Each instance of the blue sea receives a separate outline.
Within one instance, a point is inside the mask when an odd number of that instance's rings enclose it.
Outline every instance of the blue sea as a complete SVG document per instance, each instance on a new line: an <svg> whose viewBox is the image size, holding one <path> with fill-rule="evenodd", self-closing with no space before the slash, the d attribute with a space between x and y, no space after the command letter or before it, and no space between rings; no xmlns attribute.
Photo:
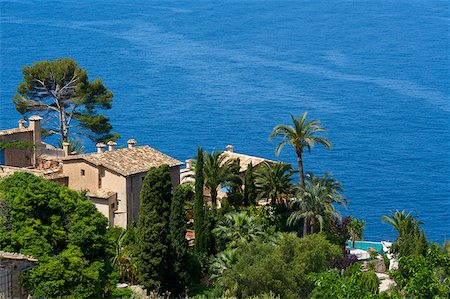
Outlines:
<svg viewBox="0 0 450 299"><path fill-rule="evenodd" d="M279 157L275 156L276 142L267 139L274 125L290 122L290 114L298 116L306 110L310 119L320 119L334 145L332 152L317 147L305 156L305 168L317 174L328 172L343 183L350 203L345 213L366 219L365 238L369 240L394 240L395 232L380 219L396 209L410 211L420 216L429 239L441 242L450 237L450 5L448 1L206 1L5 1L0 1L0 129L15 127L20 116L10 102L22 77L21 67L40 60L72 57L87 70L90 78L101 78L114 93L113 108L107 112L116 131L121 134L120 145L125 145L127 139L134 138L183 161L195 155L198 144L209 150L223 150L227 144L235 145L235 151L295 163L295 152L287 147ZM86 144L87 148L94 150L94 144Z"/></svg>

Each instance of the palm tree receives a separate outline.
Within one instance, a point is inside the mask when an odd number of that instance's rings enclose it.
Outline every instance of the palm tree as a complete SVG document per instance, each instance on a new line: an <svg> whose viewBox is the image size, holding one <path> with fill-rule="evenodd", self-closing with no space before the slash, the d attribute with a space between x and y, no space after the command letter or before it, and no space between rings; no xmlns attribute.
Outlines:
<svg viewBox="0 0 450 299"><path fill-rule="evenodd" d="M424 223L417 220L417 216L413 216L410 211L407 215L404 210L400 212L397 210L395 213L391 214L391 217L387 216L383 216L383 222L386 222L396 229L398 233L397 239L391 247L391 252L398 253L399 256L416 255L416 254L423 255L425 254L428 246L428 240L427 242L423 229L421 233L419 225Z"/></svg>
<svg viewBox="0 0 450 299"><path fill-rule="evenodd" d="M352 242L352 248L356 247L355 246L355 241L357 240L361 240L362 238L365 222L364 220L360 220L356 218L354 218L347 224L347 228Z"/></svg>
<svg viewBox="0 0 450 299"><path fill-rule="evenodd" d="M287 164L279 162L274 164L270 164L266 162L257 170L257 173L255 179L255 185L258 191L260 197L264 197L270 199L272 203L276 203L280 201L283 194L287 194L290 192L292 185L292 176L295 172L290 164Z"/></svg>
<svg viewBox="0 0 450 299"><path fill-rule="evenodd" d="M288 219L288 225L293 225L297 224L299 220L304 219L303 235L307 235L307 224L309 221L311 234L316 231L316 221L318 221L320 226L320 231L322 231L324 221L323 216L326 214L340 218L340 213L335 209L333 204L336 203L346 209L347 200L341 193L343 190L341 183L333 178L329 174L325 174L321 177L316 177L311 173L307 173L304 186L300 188L296 197L291 202L291 208L297 211L292 212Z"/></svg>
<svg viewBox="0 0 450 299"><path fill-rule="evenodd" d="M212 201L212 206L214 211L216 208L216 204L218 191L218 187L237 179L236 174L237 161L233 159L226 159L227 157L220 152L215 152L209 153L206 151L202 152L203 162L203 166L202 170L204 178L204 185L210 193ZM197 163L197 159L191 161L195 170ZM190 177L195 177L195 173L191 173Z"/></svg>
<svg viewBox="0 0 450 299"><path fill-rule="evenodd" d="M114 255L112 259L112 264L117 267L119 271L120 281L125 282L129 282L133 284L135 281L135 274L137 270L135 261L134 260L130 246L124 244L127 237L127 231L123 230L120 234L116 244L115 245L115 250Z"/></svg>
<svg viewBox="0 0 450 299"><path fill-rule="evenodd" d="M227 244L226 248L236 248L240 244L252 241L265 236L264 226L260 224L256 218L249 215L245 212L230 212L225 215L223 219L219 222L213 232L217 239Z"/></svg>
<svg viewBox="0 0 450 299"><path fill-rule="evenodd" d="M218 253L215 258L214 257L210 266L210 272L212 273L211 278L213 280L219 279L225 271L231 267L234 263L236 263L238 257L236 248L232 249L227 249Z"/></svg>
<svg viewBox="0 0 450 299"><path fill-rule="evenodd" d="M391 215L391 217L385 215L382 219L384 223L385 222L391 225L395 229L397 230L398 234L398 238L402 238L411 234L412 234L418 225L423 223L416 220L417 216L413 216L410 211L407 215L404 210L400 212L400 211L396 210L396 212Z"/></svg>
<svg viewBox="0 0 450 299"><path fill-rule="evenodd" d="M305 111L298 120L292 114L291 116L294 126L280 124L275 127L269 137L269 141L276 137L283 137L282 141L277 145L276 154L278 156L285 145L288 144L295 148L298 160L298 167L300 179L300 185L304 187L304 174L302 157L305 147L310 152L312 147L316 144L324 145L324 146L329 149L333 146L330 141L324 137L318 136L316 134L327 130L319 125L319 120L306 121L307 113Z"/></svg>
<svg viewBox="0 0 450 299"><path fill-rule="evenodd" d="M216 208L216 204L218 191L218 187L229 181L232 180L235 175L235 171L236 165L235 161L231 159L226 159L227 157L220 152L213 152L211 153L205 152L204 157L204 168L203 170L205 178L204 182L205 186L209 191L211 195L212 205L212 209L215 210Z"/></svg>

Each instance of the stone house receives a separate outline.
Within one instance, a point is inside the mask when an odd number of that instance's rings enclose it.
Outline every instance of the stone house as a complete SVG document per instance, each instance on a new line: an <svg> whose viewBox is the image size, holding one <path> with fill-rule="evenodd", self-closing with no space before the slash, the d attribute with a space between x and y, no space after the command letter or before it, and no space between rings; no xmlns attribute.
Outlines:
<svg viewBox="0 0 450 299"><path fill-rule="evenodd" d="M240 169L239 171L240 175L243 175L247 169L251 162L253 168L256 170L257 169L263 164L266 163L273 164L277 162L265 158L253 156L245 154L239 153L234 152L234 146L230 145L227 145L226 148L227 150L222 153L226 157L224 161L231 160L237 160L238 158L239 162Z"/></svg>
<svg viewBox="0 0 450 299"><path fill-rule="evenodd" d="M27 256L17 253L13 253L0 251L0 298L9 299L9 298L13 299L28 298L28 295L23 287L22 278L23 272L35 266L37 262L35 258Z"/></svg>
<svg viewBox="0 0 450 299"><path fill-rule="evenodd" d="M170 173L173 186L176 187L180 182L180 167L183 163L160 152L148 146L136 146L136 141L129 139L127 148L115 149L116 143L108 142L108 150L104 150L106 145L101 143L97 144L97 153L75 154L69 152L69 144L64 142L61 150L41 141L40 116L31 116L27 128L25 120L20 120L18 128L4 130L0 130L0 145L18 141L31 145L25 149L13 147L0 148L0 178L18 171L27 172L52 180L78 191L86 191L87 196L91 199L99 211L107 217L110 226L116 226L125 227L138 219L140 207L140 193L143 179L150 168L168 164L170 168Z"/></svg>
<svg viewBox="0 0 450 299"><path fill-rule="evenodd" d="M29 125L26 126L27 121L23 120L19 120L19 127L11 129L0 130L0 178L11 174L17 171L29 172L58 182L62 184L66 184L66 178L62 172L60 160L64 155L64 151L51 145L46 143L41 140L41 122L42 118L38 116L31 116L29 119Z"/></svg>
<svg viewBox="0 0 450 299"><path fill-rule="evenodd" d="M0 131L0 143L5 144L7 143L22 142L29 145L29 147L24 149L14 147L0 148L0 165L16 167L33 167L37 165L39 150L42 146L40 134L40 122L41 118L38 116L32 116L29 120L29 126L25 127L26 120L19 120L19 126L16 128Z"/></svg>
<svg viewBox="0 0 450 299"><path fill-rule="evenodd" d="M180 184L180 167L183 163L160 152L148 146L135 146L135 140L128 140L128 148L115 149L116 142L108 142L108 150L104 151L105 145L101 143L97 144L98 152L94 153L77 155L69 155L62 159L63 172L68 178L68 187L80 191L86 191L88 196L94 203L99 211L108 218L110 226L125 227L133 222L137 222L140 208L140 192L145 175L151 167L158 167L164 164L169 165L171 180L174 187Z"/></svg>

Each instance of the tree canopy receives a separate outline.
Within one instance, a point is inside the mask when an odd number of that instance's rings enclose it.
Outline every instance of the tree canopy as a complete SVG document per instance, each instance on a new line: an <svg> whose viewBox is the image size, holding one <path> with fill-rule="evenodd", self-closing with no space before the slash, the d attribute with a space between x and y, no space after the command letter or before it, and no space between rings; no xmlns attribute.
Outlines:
<svg viewBox="0 0 450 299"><path fill-rule="evenodd" d="M43 129L46 135L58 134L62 141L70 141L77 134L82 134L94 141L103 141L118 138L118 134L111 134L112 127L107 116L99 113L99 109L105 110L110 109L113 95L111 91L98 78L91 82L88 78L87 71L83 69L72 59L66 58L52 61L47 60L34 63L30 66L23 67L23 80L18 86L16 96L12 99L17 111L25 115L33 113L39 114L45 118Z"/></svg>
<svg viewBox="0 0 450 299"><path fill-rule="evenodd" d="M0 182L0 201L3 208L0 213L1 222L0 231L0 249L6 251L19 252L37 258L39 262L38 266L26 272L25 279L25 284L28 290L36 297L54 298L58 297L67 298L103 297L112 288L114 272L110 266L111 246L107 237L107 220L88 199L76 192L28 173L16 173Z"/></svg>
<svg viewBox="0 0 450 299"><path fill-rule="evenodd" d="M331 142L326 138L322 136L318 136L318 133L326 131L325 128L321 127L319 120L315 120L307 121L307 112L305 112L298 119L291 115L294 126L282 124L275 126L269 138L270 140L276 137L282 137L282 139L278 145L276 151L278 156L285 145L291 145L294 149L297 155L298 163L298 168L300 179L300 185L304 185L303 155L305 148L310 152L312 147L316 144L320 144L329 149L332 147Z"/></svg>
<svg viewBox="0 0 450 299"><path fill-rule="evenodd" d="M341 253L340 248L330 243L320 235L314 235L301 238L291 234L283 234L277 244L271 242L255 241L246 244L238 250L235 256L229 256L235 262L224 271L222 276L217 282L232 296L243 298L254 295L258 295L272 291L284 298L298 298L307 293L313 282L308 278L308 274L321 272L328 269L332 260Z"/></svg>

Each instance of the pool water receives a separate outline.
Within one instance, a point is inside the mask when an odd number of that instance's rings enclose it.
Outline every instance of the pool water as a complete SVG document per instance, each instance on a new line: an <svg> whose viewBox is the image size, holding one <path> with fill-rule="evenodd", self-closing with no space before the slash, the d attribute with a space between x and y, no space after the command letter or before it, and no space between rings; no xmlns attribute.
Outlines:
<svg viewBox="0 0 450 299"><path fill-rule="evenodd" d="M359 249L366 250L366 252L369 248L373 248L376 249L381 255L383 252L383 247L381 243L381 242L360 241L355 241L355 249ZM352 243L351 241L347 241L346 245L348 248L352 248Z"/></svg>

